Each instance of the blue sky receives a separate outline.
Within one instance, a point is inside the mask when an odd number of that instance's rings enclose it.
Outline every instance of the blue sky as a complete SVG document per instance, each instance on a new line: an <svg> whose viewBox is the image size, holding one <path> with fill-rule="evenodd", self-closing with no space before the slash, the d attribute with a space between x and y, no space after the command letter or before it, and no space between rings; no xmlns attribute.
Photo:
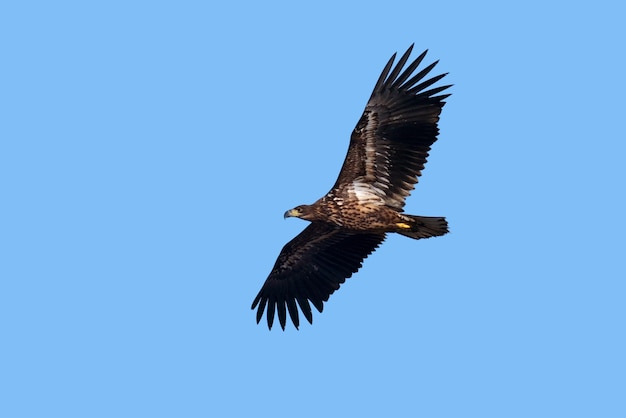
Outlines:
<svg viewBox="0 0 626 418"><path fill-rule="evenodd" d="M334 416L515 417L621 417L626 415L624 219L624 44L623 9L614 2L480 2L272 3L233 2L215 7L205 2L27 2L0 6L0 115L0 190L2 194L0 286L0 415L8 417ZM428 53L454 87L441 117L441 132L421 181L405 207L409 213L448 217L451 234L418 242L394 235L364 263L364 268L336 292L312 325L268 331L265 324L256 325L250 305L284 244L306 226L303 221L281 217L286 209L316 200L332 186L343 160L351 132L388 57L412 44Z"/></svg>

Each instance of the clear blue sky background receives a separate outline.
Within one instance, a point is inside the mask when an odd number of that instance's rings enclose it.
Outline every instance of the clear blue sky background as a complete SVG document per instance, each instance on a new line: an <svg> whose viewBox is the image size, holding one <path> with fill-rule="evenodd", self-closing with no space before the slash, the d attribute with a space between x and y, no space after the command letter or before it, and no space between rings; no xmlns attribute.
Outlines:
<svg viewBox="0 0 626 418"><path fill-rule="evenodd" d="M625 120L624 10L614 2L307 2L228 2L74 2L5 2L0 8L0 194L0 398L0 417L41 417L394 416L405 417L626 417L624 188ZM439 69L455 87L442 115L440 140L435 145L421 181L407 205L408 213L448 216L452 232L445 237L421 241L392 236L314 317L314 325L283 331L256 324L250 304L270 270L282 246L306 225L302 220L283 220L282 212L298 204L312 202L331 188L344 158L350 134L388 57L415 42L417 51L429 48L428 61L440 59Z"/></svg>

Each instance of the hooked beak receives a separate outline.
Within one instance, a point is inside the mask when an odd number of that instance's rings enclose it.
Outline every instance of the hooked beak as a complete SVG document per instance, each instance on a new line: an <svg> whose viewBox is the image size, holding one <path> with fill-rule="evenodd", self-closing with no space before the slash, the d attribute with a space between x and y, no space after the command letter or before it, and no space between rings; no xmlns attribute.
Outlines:
<svg viewBox="0 0 626 418"><path fill-rule="evenodd" d="M284 219L286 219L290 217L299 217L303 214L300 211L295 208L289 210L284 213Z"/></svg>

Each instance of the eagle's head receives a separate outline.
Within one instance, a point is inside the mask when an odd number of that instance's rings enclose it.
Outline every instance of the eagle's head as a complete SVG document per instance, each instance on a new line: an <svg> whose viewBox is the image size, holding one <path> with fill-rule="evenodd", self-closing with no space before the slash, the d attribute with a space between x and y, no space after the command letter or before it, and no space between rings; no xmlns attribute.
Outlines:
<svg viewBox="0 0 626 418"><path fill-rule="evenodd" d="M284 217L285 219L289 217L295 217L307 220L314 220L315 212L311 206L312 205L301 205L296 207L285 212Z"/></svg>

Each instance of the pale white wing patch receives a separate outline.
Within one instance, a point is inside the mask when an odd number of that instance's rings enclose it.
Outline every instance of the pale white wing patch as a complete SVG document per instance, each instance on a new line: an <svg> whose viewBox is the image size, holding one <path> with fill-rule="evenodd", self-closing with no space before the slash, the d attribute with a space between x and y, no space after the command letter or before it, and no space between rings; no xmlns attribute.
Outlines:
<svg viewBox="0 0 626 418"><path fill-rule="evenodd" d="M357 179L348 186L348 193L353 196L355 196L359 203L363 205L366 204L384 204L385 193L381 189L376 187L371 184L359 179Z"/></svg>

